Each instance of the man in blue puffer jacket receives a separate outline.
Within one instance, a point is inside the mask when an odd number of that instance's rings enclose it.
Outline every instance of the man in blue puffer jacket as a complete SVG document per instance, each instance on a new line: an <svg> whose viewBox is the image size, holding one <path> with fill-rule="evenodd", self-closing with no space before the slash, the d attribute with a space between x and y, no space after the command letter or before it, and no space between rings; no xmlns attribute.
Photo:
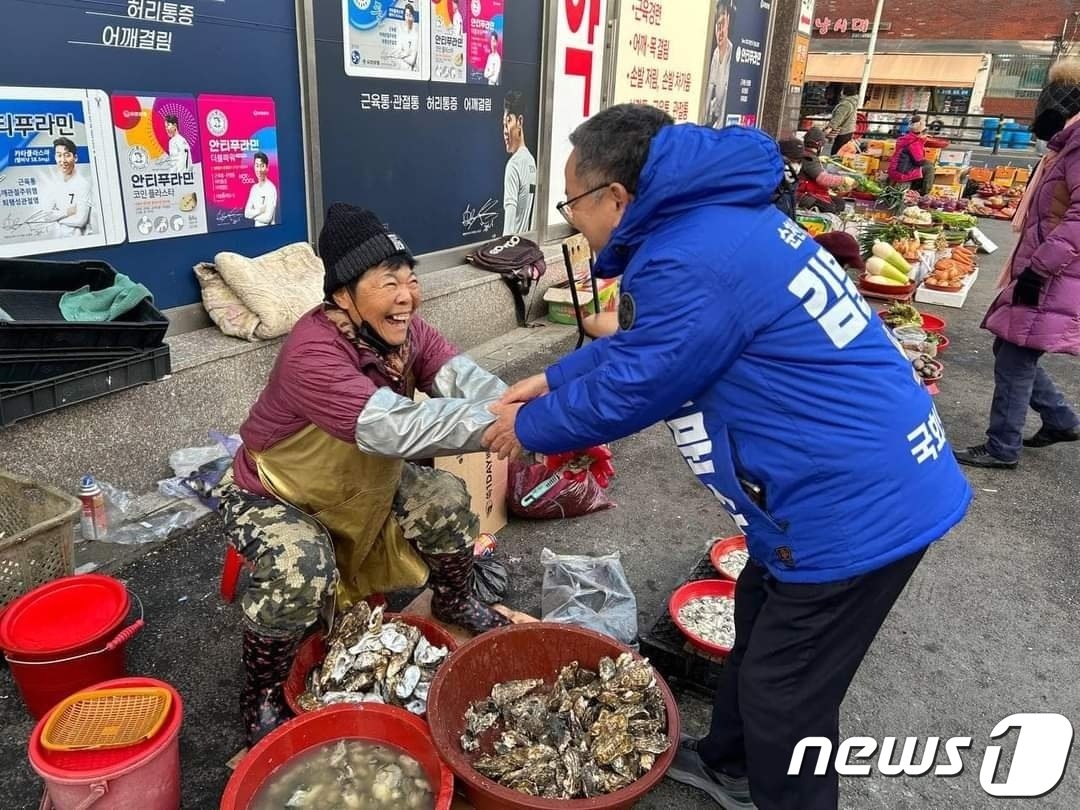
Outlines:
<svg viewBox="0 0 1080 810"><path fill-rule="evenodd" d="M896 343L832 257L771 203L783 167L775 142L755 129L670 126L671 118L653 108L623 104L600 112L574 132L561 211L597 251L596 272L601 277L622 276L619 332L585 347L509 390L484 441L498 453L571 451L618 439L663 420L688 464L746 534L751 560L737 583L736 642L716 697L710 733L701 740L684 739L671 777L704 789L726 808L821 810L838 806L836 770L817 778L810 763L796 776L786 775L797 741L810 735L838 741L840 704L865 653L928 546L962 520L972 495L956 464L932 402Z"/></svg>

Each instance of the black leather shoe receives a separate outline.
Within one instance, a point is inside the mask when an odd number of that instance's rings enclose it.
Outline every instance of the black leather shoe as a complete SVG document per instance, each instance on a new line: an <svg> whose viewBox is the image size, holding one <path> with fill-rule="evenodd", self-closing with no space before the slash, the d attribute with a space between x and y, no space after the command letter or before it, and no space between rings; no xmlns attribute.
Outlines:
<svg viewBox="0 0 1080 810"><path fill-rule="evenodd" d="M1043 448L1059 443L1080 441L1080 429L1075 428L1070 430L1060 430L1043 426L1031 437L1023 441L1024 447L1035 448Z"/></svg>
<svg viewBox="0 0 1080 810"><path fill-rule="evenodd" d="M1006 461L998 458L990 453L984 444L961 450L954 450L954 455L957 461L961 464L973 467L991 469L1015 469L1018 465L1017 461Z"/></svg>

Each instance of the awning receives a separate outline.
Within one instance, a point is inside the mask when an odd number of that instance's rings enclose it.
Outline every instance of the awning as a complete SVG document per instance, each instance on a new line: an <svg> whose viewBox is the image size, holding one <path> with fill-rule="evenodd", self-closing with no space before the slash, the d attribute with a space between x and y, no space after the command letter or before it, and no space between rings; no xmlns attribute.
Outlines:
<svg viewBox="0 0 1080 810"><path fill-rule="evenodd" d="M983 54L875 54L872 65L870 84L945 87L972 87L984 62ZM843 82L856 83L861 81L865 60L865 54L851 53L810 53L805 78L806 82Z"/></svg>

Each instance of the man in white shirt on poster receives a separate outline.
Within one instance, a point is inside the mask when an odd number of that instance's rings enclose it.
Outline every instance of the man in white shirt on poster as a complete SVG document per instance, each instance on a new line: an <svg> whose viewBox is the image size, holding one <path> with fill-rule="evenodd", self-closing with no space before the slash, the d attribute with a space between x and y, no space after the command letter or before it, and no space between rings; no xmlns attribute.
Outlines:
<svg viewBox="0 0 1080 810"><path fill-rule="evenodd" d="M415 10L411 3L407 3L404 8L404 17L405 29L400 33L401 43L400 54L399 58L409 70L414 71L418 69L419 59L419 32L415 22Z"/></svg>
<svg viewBox="0 0 1080 810"><path fill-rule="evenodd" d="M269 157L262 151L254 153L254 172L257 182L251 187L244 215L246 219L253 220L255 227L263 227L274 224L278 198L277 189L268 178Z"/></svg>
<svg viewBox="0 0 1080 810"><path fill-rule="evenodd" d="M165 128L169 139L168 146L173 168L178 171L188 171L192 166L190 145L185 137L178 132L178 117L174 115L165 115Z"/></svg>
<svg viewBox="0 0 1080 810"><path fill-rule="evenodd" d="M485 67L484 76L490 86L496 86L499 84L501 71L501 56L499 50L499 34L493 30L490 36L490 52Z"/></svg>
<svg viewBox="0 0 1080 810"><path fill-rule="evenodd" d="M711 57L705 106L706 114L705 125L714 128L721 128L725 126L725 114L733 46L730 40L731 11L731 0L718 0L716 13L715 36L715 46Z"/></svg>
<svg viewBox="0 0 1080 810"><path fill-rule="evenodd" d="M523 127L525 110L521 92L514 91L507 94L504 100L503 133L504 143L509 157L504 174L504 235L526 233L532 229L532 218L536 187L537 168L535 158L526 146Z"/></svg>
<svg viewBox="0 0 1080 810"><path fill-rule="evenodd" d="M52 201L49 211L54 223L54 236L58 238L79 237L87 234L92 207L92 191L90 181L78 173L76 166L77 162L77 147L71 139L64 137L54 140L54 156L58 171L50 190Z"/></svg>

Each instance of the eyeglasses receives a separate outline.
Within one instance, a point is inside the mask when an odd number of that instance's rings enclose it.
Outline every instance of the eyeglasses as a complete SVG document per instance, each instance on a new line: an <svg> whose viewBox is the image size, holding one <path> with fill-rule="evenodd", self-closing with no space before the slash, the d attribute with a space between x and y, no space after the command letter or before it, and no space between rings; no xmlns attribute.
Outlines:
<svg viewBox="0 0 1080 810"><path fill-rule="evenodd" d="M581 194L563 201L556 205L557 210L569 224L574 225L573 214L573 205L578 201L596 192L607 188L610 184L604 183Z"/></svg>

